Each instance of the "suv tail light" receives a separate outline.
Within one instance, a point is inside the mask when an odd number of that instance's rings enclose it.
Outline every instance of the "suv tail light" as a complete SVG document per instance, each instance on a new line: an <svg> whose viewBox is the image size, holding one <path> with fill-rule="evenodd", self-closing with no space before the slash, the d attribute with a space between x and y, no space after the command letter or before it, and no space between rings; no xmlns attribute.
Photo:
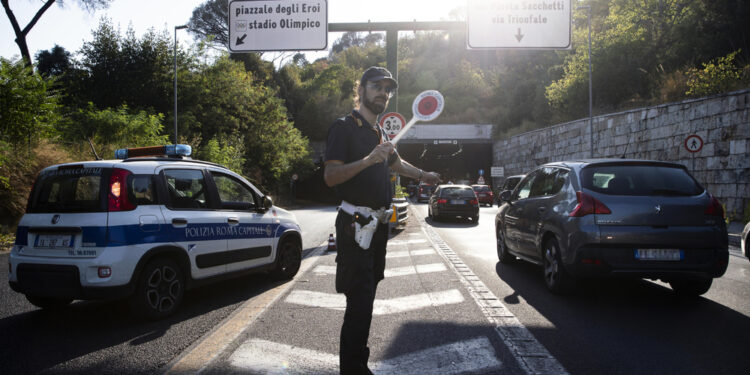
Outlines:
<svg viewBox="0 0 750 375"><path fill-rule="evenodd" d="M611 210L604 204L600 201L593 197L581 191L577 191L576 194L578 203L576 207L573 209L569 215L571 217L581 217L585 216L589 214L611 214Z"/></svg>
<svg viewBox="0 0 750 375"><path fill-rule="evenodd" d="M714 216L718 216L724 219L724 211L723 207L719 201L714 196L710 196L710 201L704 210L704 214Z"/></svg>
<svg viewBox="0 0 750 375"><path fill-rule="evenodd" d="M470 204L474 205L478 205L478 199L472 199L471 201L470 199Z"/></svg>
<svg viewBox="0 0 750 375"><path fill-rule="evenodd" d="M114 168L110 177L109 189L108 208L109 212L122 211L127 211L135 209L135 205L129 200L127 190L127 179L132 173L127 170L116 168Z"/></svg>
<svg viewBox="0 0 750 375"><path fill-rule="evenodd" d="M440 204L445 204L447 203L447 199L442 198L438 198L440 199L437 199L437 203Z"/></svg>

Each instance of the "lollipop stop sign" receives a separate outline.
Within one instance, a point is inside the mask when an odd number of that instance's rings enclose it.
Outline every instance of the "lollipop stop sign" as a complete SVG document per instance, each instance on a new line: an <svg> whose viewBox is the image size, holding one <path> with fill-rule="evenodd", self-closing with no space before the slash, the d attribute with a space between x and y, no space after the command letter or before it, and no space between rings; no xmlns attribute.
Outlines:
<svg viewBox="0 0 750 375"><path fill-rule="evenodd" d="M412 125L418 121L430 121L438 117L444 107L444 98L437 90L429 90L421 93L414 100L412 107L413 117L390 142L396 144Z"/></svg>

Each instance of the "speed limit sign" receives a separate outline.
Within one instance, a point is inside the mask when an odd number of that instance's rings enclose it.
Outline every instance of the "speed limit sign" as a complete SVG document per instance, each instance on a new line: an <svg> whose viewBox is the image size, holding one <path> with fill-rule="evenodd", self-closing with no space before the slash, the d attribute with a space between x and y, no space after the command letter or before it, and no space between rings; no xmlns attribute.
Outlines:
<svg viewBox="0 0 750 375"><path fill-rule="evenodd" d="M404 117L400 114L396 112L390 112L383 115L380 120L379 124L383 128L384 132L388 135L389 139L393 139L403 128L406 123Z"/></svg>

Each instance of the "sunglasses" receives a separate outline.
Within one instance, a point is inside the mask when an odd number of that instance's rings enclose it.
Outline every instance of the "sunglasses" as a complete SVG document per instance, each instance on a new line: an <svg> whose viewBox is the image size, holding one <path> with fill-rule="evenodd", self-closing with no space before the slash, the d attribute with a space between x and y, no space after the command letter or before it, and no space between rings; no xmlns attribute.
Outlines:
<svg viewBox="0 0 750 375"><path fill-rule="evenodd" d="M378 91L382 91L386 93L390 99L391 96L392 97L395 92L396 88L394 86L388 85L384 86L376 83L367 83L366 87L373 90Z"/></svg>

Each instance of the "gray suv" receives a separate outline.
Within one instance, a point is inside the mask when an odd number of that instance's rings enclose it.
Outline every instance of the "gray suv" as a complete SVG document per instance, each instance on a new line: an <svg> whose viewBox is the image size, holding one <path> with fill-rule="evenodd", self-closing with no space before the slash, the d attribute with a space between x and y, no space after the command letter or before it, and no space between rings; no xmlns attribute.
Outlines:
<svg viewBox="0 0 750 375"><path fill-rule="evenodd" d="M518 258L543 266L546 285L554 294L568 291L578 278L618 276L664 280L680 296L698 296L708 291L714 278L723 276L728 264L728 239L723 208L719 201L708 193L680 164L656 161L616 159L602 159L547 163L528 173L514 190L501 193L502 204L495 219L497 250L500 263L508 264Z"/></svg>

